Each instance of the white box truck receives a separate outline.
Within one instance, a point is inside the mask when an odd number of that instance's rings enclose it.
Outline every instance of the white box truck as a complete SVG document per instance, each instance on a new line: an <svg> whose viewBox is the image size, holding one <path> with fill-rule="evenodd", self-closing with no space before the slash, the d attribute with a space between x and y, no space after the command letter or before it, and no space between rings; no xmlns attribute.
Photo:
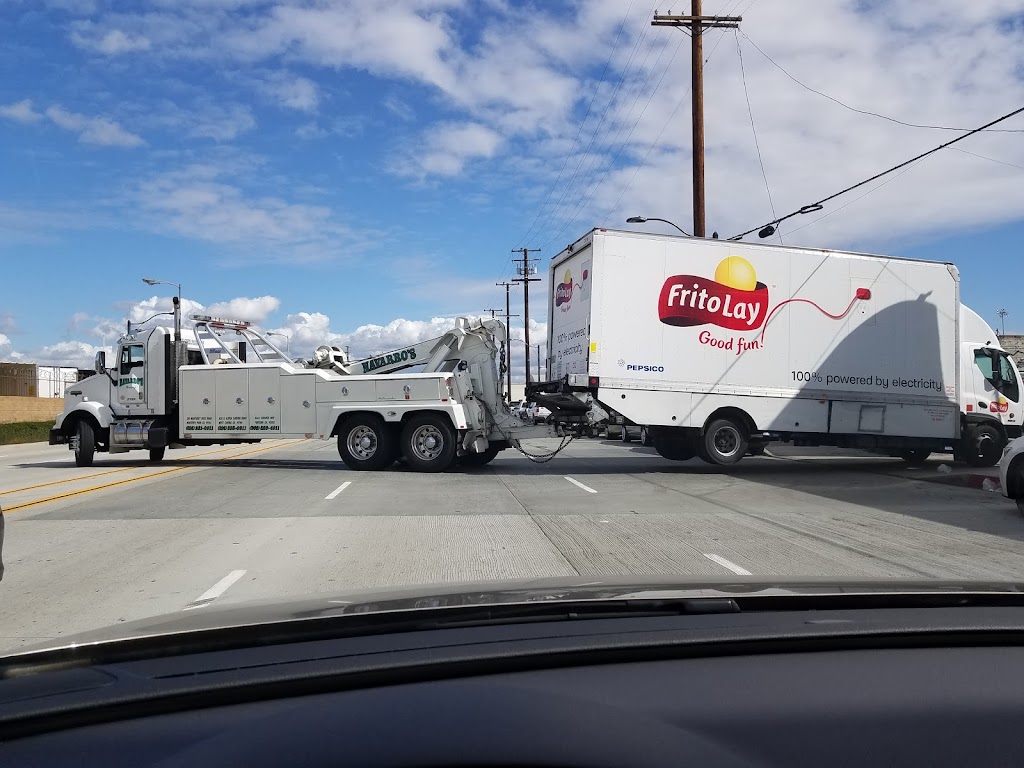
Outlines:
<svg viewBox="0 0 1024 768"><path fill-rule="evenodd" d="M598 403L647 430L661 455L678 461L698 456L714 464L731 464L777 440L799 444L855 447L920 461L932 452L953 452L956 457L977 465L995 464L1007 439L1021 434L1021 381L1015 363L999 345L996 334L977 314L960 304L958 271L952 264L816 249L594 229L551 260L547 382L533 388L543 393L590 393Z"/></svg>

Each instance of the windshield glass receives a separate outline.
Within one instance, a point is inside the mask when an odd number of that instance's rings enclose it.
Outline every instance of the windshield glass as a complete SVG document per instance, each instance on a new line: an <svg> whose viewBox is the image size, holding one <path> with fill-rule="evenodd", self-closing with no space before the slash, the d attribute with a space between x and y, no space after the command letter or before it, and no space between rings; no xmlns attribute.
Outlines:
<svg viewBox="0 0 1024 768"><path fill-rule="evenodd" d="M162 615L202 616L247 602L350 601L360 591L442 588L480 593L511 580L764 582L1016 580L1024 579L1024 396L1016 363L1024 346L1020 245L1024 236L1024 13L1015 2L903 3L704 0L701 19L649 2L257 0L10 0L0 7L0 250L0 555L0 653Z"/></svg>

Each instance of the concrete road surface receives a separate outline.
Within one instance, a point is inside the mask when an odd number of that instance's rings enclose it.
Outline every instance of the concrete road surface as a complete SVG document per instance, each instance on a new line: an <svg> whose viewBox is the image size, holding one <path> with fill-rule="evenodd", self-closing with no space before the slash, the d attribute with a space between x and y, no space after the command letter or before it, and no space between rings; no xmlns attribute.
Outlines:
<svg viewBox="0 0 1024 768"><path fill-rule="evenodd" d="M149 465L143 452L100 458L92 469L77 469L64 447L0 446L0 502L7 516L6 573L0 585L0 651L138 618L232 602L402 585L528 577L675 574L683 576L894 577L954 579L1019 579L1024 576L1024 522L1013 504L996 493L929 482L936 466L910 471L898 460L788 448L725 470L696 460L680 463L664 460L648 448L611 441L579 440L548 464L534 464L509 449L486 468L423 476L398 467L378 473L351 472L340 463L334 441L285 441L169 452L167 462ZM549 449L550 443L536 441L534 451Z"/></svg>

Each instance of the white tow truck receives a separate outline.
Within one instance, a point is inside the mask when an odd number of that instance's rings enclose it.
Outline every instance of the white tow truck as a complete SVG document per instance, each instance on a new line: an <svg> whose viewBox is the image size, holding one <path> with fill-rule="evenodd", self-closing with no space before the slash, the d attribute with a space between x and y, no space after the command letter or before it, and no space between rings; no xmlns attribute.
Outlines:
<svg viewBox="0 0 1024 768"><path fill-rule="evenodd" d="M161 461L167 448L253 442L269 438L338 438L338 449L343 462L354 470L381 470L403 458L414 471L441 472L457 462L467 466L483 466L505 448L517 448L522 438L561 437L560 448L535 460L550 458L603 411L583 398L567 397L559 420L534 426L513 413L506 402L496 361L505 330L500 320L458 318L455 326L441 337L360 360L351 360L339 347L319 346L311 361L294 362L248 322L193 315L195 341L183 341L181 332L158 327L122 337L117 344L117 366L108 369L104 352L97 353L96 374L66 389L64 407L50 432L49 444L67 444L74 452L77 466L90 466L97 451L116 453L148 449L150 461ZM175 300L176 328L180 328L180 308ZM419 365L422 371L398 373Z"/></svg>

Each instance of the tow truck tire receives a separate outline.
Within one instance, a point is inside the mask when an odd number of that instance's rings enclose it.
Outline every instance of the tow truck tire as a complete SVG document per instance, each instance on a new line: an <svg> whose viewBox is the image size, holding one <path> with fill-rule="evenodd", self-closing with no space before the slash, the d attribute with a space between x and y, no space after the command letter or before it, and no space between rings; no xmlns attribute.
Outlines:
<svg viewBox="0 0 1024 768"><path fill-rule="evenodd" d="M632 439L629 434L627 426L624 423L621 427L620 438L621 442L625 443L629 443Z"/></svg>
<svg viewBox="0 0 1024 768"><path fill-rule="evenodd" d="M713 421L709 424L702 437L699 454L703 460L716 465L730 465L739 462L747 453L749 441L744 426L729 418L721 418Z"/></svg>
<svg viewBox="0 0 1024 768"><path fill-rule="evenodd" d="M358 471L368 471L384 469L394 463L397 454L394 433L379 416L367 415L356 415L345 421L338 435L338 451L343 462L351 469Z"/></svg>
<svg viewBox="0 0 1024 768"><path fill-rule="evenodd" d="M422 413L409 419L402 430L401 447L411 469L422 472L442 472L449 468L456 460L456 437L449 420L444 416L431 413Z"/></svg>
<svg viewBox="0 0 1024 768"><path fill-rule="evenodd" d="M995 466L1000 460L1004 443L1001 432L994 426L987 424L974 424L967 432L964 438L964 447L963 451L965 463L975 467L988 467Z"/></svg>
<svg viewBox="0 0 1024 768"><path fill-rule="evenodd" d="M491 462L497 455L501 449L490 445L485 452L479 453L467 453L458 458L458 463L463 466L469 468L481 467Z"/></svg>
<svg viewBox="0 0 1024 768"><path fill-rule="evenodd" d="M92 466L95 453L95 433L91 425L84 419L80 419L76 426L76 431L75 462L77 467L88 467Z"/></svg>
<svg viewBox="0 0 1024 768"><path fill-rule="evenodd" d="M165 453L165 447L153 447L149 449L149 460L152 462L159 462L163 460Z"/></svg>
<svg viewBox="0 0 1024 768"><path fill-rule="evenodd" d="M640 441L641 445L646 446L651 446L652 442L650 437L650 433L647 427L641 427L640 434Z"/></svg>

